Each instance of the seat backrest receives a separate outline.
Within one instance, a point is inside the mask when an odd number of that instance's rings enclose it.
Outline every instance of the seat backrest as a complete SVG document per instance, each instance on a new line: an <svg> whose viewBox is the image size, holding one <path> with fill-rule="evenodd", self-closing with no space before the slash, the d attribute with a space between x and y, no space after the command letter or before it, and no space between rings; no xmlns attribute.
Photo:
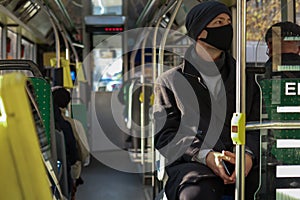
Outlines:
<svg viewBox="0 0 300 200"><path fill-rule="evenodd" d="M32 108L27 94L25 90L27 78L21 74L11 73L0 77L0 106L1 110L0 125L0 150L1 154L0 175L2 181L0 181L0 199L13 199L36 200L41 199L50 200L52 199L46 171L43 162L38 138L35 129L34 120L32 114Z"/></svg>
<svg viewBox="0 0 300 200"><path fill-rule="evenodd" d="M50 85L45 79L36 77L30 77L30 80L34 88L34 91L37 102L41 116L43 120L46 132L47 137L50 144L51 136L51 123L52 105L52 98L51 87Z"/></svg>
<svg viewBox="0 0 300 200"><path fill-rule="evenodd" d="M67 166L66 153L64 136L63 133L57 130L56 131L56 135L57 153L57 158L61 165L59 173L58 180L62 190L62 193L66 196L68 196L68 189Z"/></svg>

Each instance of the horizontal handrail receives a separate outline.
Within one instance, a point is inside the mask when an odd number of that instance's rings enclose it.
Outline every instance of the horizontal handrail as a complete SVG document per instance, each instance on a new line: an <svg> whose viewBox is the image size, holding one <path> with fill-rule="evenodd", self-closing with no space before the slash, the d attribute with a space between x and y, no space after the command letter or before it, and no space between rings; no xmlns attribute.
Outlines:
<svg viewBox="0 0 300 200"><path fill-rule="evenodd" d="M275 129L300 129L300 121L278 122L271 121L268 121L264 122L250 122L246 124L246 129L247 131L254 130L258 130Z"/></svg>
<svg viewBox="0 0 300 200"><path fill-rule="evenodd" d="M37 65L37 64L30 60L17 59L14 59L10 60L0 60L0 71L5 70L27 70L32 72L35 77L43 77L42 74L43 68Z"/></svg>

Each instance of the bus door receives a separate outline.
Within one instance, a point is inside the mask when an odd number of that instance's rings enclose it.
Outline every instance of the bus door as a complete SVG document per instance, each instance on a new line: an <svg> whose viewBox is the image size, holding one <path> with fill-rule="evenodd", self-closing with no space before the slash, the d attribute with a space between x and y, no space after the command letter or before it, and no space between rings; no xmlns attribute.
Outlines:
<svg viewBox="0 0 300 200"><path fill-rule="evenodd" d="M118 33L123 32L125 18L122 16L102 16L89 16L85 18L87 29L91 34L92 49L90 52L89 60L91 68L91 114L90 118L91 122L91 136L90 141L91 151L98 151L115 150L123 147L124 142L123 141L126 136L119 124L125 124L122 117L123 107L117 98L117 94L123 83L123 35Z"/></svg>

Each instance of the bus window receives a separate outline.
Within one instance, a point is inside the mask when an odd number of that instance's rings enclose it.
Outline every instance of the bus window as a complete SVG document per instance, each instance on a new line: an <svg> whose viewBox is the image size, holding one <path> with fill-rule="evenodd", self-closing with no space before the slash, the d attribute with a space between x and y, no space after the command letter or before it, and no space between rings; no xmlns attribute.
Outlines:
<svg viewBox="0 0 300 200"><path fill-rule="evenodd" d="M22 38L21 43L21 49L20 58L22 59L33 60L33 44L30 42Z"/></svg>
<svg viewBox="0 0 300 200"><path fill-rule="evenodd" d="M2 44L2 28L0 25L0 44ZM2 50L4 49L0 48L0 59L3 59L3 55Z"/></svg>
<svg viewBox="0 0 300 200"><path fill-rule="evenodd" d="M12 59L16 58L16 48L17 34L13 33L13 32L8 30L7 35L8 36L7 39L7 49L6 47L7 54L6 59Z"/></svg>

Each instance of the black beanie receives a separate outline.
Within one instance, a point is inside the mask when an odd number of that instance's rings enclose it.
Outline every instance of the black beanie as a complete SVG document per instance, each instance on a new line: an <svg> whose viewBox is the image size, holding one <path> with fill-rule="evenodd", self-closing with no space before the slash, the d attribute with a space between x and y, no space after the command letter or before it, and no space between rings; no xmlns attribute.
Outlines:
<svg viewBox="0 0 300 200"><path fill-rule="evenodd" d="M284 37L300 37L300 26L294 23L287 21L283 22L280 22L272 25L267 31L265 37L265 41L268 42L268 40L272 38L273 31L272 30L273 27L279 27L281 30L281 38L284 39ZM298 39L297 41L299 41Z"/></svg>
<svg viewBox="0 0 300 200"><path fill-rule="evenodd" d="M204 2L199 4L192 8L188 14L187 14L185 26L186 26L188 36L195 40L196 41L198 36L207 25L208 24L217 16L222 13L226 13L227 14L231 17L231 13L227 6L222 3L215 1L207 1L209 2Z"/></svg>

